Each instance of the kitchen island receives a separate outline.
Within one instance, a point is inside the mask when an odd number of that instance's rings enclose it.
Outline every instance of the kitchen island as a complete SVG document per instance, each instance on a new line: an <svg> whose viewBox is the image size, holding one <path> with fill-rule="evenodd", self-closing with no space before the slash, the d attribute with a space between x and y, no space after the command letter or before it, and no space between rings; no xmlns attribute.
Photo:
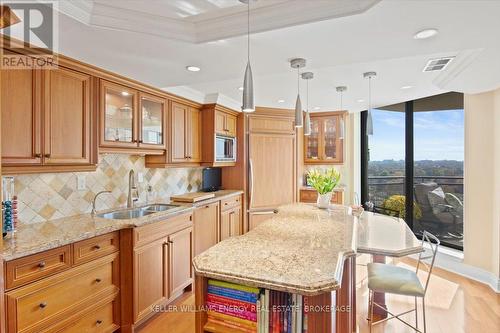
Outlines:
<svg viewBox="0 0 500 333"><path fill-rule="evenodd" d="M404 255L422 251L420 244L402 220L365 213L366 217L360 219L349 214L347 207L333 205L331 210L321 210L312 205L295 204L280 207L276 215L256 228L244 235L224 241L211 248L194 259L196 303L202 310L205 306L209 280L217 280L265 290L279 291L306 297L312 310L308 314L308 333L351 332L356 330L355 291L355 256L359 249L366 253L390 255ZM218 330L207 324L207 311L198 311L196 317L196 332L224 332L222 328ZM374 219L380 219L386 223L369 223ZM389 247L383 246L387 239ZM377 229L378 224L382 227Z"/></svg>

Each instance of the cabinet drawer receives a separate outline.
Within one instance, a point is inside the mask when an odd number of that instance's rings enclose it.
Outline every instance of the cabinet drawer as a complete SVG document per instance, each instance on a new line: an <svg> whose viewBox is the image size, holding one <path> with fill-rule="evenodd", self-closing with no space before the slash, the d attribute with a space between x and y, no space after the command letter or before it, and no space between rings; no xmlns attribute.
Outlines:
<svg viewBox="0 0 500 333"><path fill-rule="evenodd" d="M63 333L106 333L115 331L119 326L115 323L115 319L113 315L113 303L109 303L91 312L84 315L78 320L75 323L60 330L54 331L52 332Z"/></svg>
<svg viewBox="0 0 500 333"><path fill-rule="evenodd" d="M117 232L111 233L84 240L73 244L73 264L77 265L88 262L115 252L119 250L119 236Z"/></svg>
<svg viewBox="0 0 500 333"><path fill-rule="evenodd" d="M32 255L6 262L6 270L5 275L6 285L6 289L12 289L54 274L65 270L71 268L71 257L70 253L71 247L69 245L57 248Z"/></svg>
<svg viewBox="0 0 500 333"><path fill-rule="evenodd" d="M241 195L237 195L226 199L221 200L221 210L224 211L232 208L241 205Z"/></svg>
<svg viewBox="0 0 500 333"><path fill-rule="evenodd" d="M100 259L87 264L76 267L70 270L6 293L8 332L39 332L44 328L54 324L83 309L102 297L116 292L118 288L113 285L113 280L117 278L112 275L116 270L112 265L117 263L117 253Z"/></svg>
<svg viewBox="0 0 500 333"><path fill-rule="evenodd" d="M303 189L301 190L300 191L300 202L309 203L315 203L317 200L318 193L314 190L307 190ZM336 204L343 204L342 199L342 192L334 191L332 194L331 203Z"/></svg>
<svg viewBox="0 0 500 333"><path fill-rule="evenodd" d="M139 246L147 244L160 238L165 237L169 234L188 227L192 225L192 213L188 213L173 217L147 225L140 227L134 228L134 246Z"/></svg>

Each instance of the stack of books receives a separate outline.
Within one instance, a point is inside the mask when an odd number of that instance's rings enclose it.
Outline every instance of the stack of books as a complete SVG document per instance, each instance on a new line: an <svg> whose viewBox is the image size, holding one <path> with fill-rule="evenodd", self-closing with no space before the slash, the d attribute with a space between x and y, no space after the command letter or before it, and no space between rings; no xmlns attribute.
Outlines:
<svg viewBox="0 0 500 333"><path fill-rule="evenodd" d="M260 289L216 280L208 280L208 286L207 299L206 299L208 322L204 329L214 332L236 332L257 333L258 311L260 304L259 300L261 296Z"/></svg>
<svg viewBox="0 0 500 333"><path fill-rule="evenodd" d="M300 295L270 290L266 290L261 295L260 304L262 304L260 313L258 315L259 319L259 333L302 333L304 325L303 320L303 297Z"/></svg>

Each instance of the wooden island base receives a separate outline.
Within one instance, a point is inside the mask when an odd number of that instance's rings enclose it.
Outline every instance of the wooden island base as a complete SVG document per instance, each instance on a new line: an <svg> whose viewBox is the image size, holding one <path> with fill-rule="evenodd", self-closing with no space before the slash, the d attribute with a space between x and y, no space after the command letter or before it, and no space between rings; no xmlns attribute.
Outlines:
<svg viewBox="0 0 500 333"><path fill-rule="evenodd" d="M341 287L339 289L313 296L307 296L309 309L318 309L325 308L330 310L322 311L308 312L308 326L307 333L351 333L356 331L356 301L355 274L356 260L355 255L345 259L344 263ZM209 278L196 274L195 277L195 298L197 313L196 311L195 333L220 333L233 332L233 330L221 326L220 329L206 328L207 320L207 314L205 310ZM218 278L220 281L225 279Z"/></svg>

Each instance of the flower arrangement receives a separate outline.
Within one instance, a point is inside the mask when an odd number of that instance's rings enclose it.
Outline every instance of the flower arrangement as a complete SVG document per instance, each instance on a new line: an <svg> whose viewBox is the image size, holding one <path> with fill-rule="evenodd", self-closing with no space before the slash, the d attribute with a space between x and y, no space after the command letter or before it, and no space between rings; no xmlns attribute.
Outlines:
<svg viewBox="0 0 500 333"><path fill-rule="evenodd" d="M332 168L322 169L318 168L312 169L307 172L308 183L321 195L331 193L335 188L338 184L340 180L340 174L335 168L331 167Z"/></svg>

